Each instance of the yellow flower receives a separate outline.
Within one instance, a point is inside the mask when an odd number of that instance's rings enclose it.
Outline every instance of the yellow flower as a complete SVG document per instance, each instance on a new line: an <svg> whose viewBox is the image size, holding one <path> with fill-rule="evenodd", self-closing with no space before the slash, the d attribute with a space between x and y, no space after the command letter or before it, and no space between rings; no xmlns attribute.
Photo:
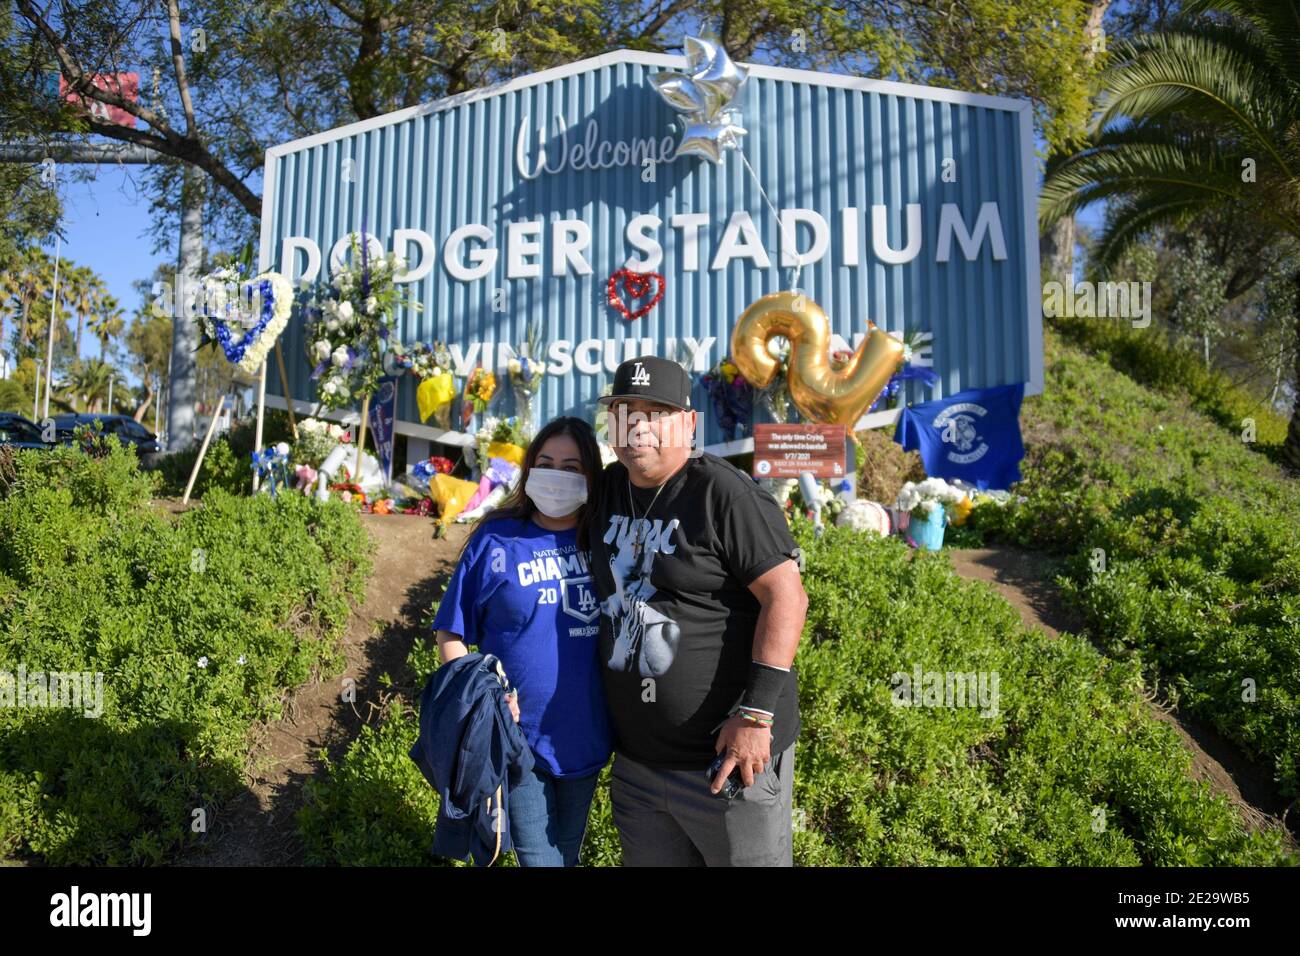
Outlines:
<svg viewBox="0 0 1300 956"><path fill-rule="evenodd" d="M964 497L953 506L952 511L953 515L952 524L959 526L964 524L969 516L973 508L972 500L968 497Z"/></svg>

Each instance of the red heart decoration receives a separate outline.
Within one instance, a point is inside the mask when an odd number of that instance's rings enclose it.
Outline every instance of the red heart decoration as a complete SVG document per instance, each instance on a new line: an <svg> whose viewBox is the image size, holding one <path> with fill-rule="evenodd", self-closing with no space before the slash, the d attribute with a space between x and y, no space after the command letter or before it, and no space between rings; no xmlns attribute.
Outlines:
<svg viewBox="0 0 1300 956"><path fill-rule="evenodd" d="M619 269L610 276L607 285L607 295L609 304L621 312L626 320L631 321L646 315L658 304L664 293L664 276L658 273L640 273L625 269ZM625 289L630 299L634 300L646 295L650 290L652 280L657 283L657 289L649 301L635 310L631 310L618 293L617 284L619 279L623 280Z"/></svg>

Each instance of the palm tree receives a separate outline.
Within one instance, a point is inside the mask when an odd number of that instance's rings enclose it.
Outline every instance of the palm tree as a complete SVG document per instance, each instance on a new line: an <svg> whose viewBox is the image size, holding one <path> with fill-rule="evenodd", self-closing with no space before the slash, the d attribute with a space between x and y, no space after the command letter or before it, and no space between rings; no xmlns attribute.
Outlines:
<svg viewBox="0 0 1300 956"><path fill-rule="evenodd" d="M1263 231L1300 239L1300 9L1294 0L1191 0L1172 28L1115 44L1111 63L1101 76L1102 99L1089 144L1077 153L1050 162L1040 202L1040 222L1046 226L1099 200L1109 200L1106 222L1096 246L1097 267L1109 268L1147 231L1164 224L1179 227L1208 212L1227 212ZM1291 467L1300 472L1300 403L1296 401L1282 454ZM1300 273L1293 275L1293 318L1300 332ZM1300 389L1300 355L1293 371Z"/></svg>
<svg viewBox="0 0 1300 956"><path fill-rule="evenodd" d="M101 281L89 267L78 266L67 269L68 294L71 311L77 316L77 327L74 345L74 355L78 360L81 355L81 344L87 315L93 311L98 294L104 290Z"/></svg>
<svg viewBox="0 0 1300 956"><path fill-rule="evenodd" d="M110 344L122 334L125 328L124 316L120 305L115 297L105 292L97 301L95 310L88 327L91 332L99 342L101 357L107 358L111 352Z"/></svg>
<svg viewBox="0 0 1300 956"><path fill-rule="evenodd" d="M69 371L69 389L75 397L80 397L84 411L99 411L101 400L106 401L109 383L114 373L112 367L102 358L76 359Z"/></svg>

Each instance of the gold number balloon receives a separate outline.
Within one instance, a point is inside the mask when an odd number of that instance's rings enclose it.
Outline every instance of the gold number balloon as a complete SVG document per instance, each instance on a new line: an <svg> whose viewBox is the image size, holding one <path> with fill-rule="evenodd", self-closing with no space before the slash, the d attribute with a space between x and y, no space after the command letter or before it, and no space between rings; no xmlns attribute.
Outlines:
<svg viewBox="0 0 1300 956"><path fill-rule="evenodd" d="M788 384L792 400L805 418L818 423L848 425L851 429L876 398L903 361L903 344L868 322L870 332L841 370L832 370L829 359L830 323L823 310L804 294L787 291L768 294L750 305L741 315L731 334L731 355L737 367L747 380L760 389L770 383L778 370L778 362L768 351L768 341L777 335L789 339Z"/></svg>

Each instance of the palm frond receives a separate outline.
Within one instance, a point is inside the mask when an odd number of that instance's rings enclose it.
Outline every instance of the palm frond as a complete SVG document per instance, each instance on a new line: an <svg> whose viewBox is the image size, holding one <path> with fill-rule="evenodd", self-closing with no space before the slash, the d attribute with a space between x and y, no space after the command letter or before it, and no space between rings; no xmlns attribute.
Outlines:
<svg viewBox="0 0 1300 956"><path fill-rule="evenodd" d="M1300 0L1189 0L1183 5L1181 16L1187 19L1213 13L1225 14L1259 34L1261 44L1267 47L1271 55L1282 67L1293 84L1300 83Z"/></svg>
<svg viewBox="0 0 1300 956"><path fill-rule="evenodd" d="M1115 267L1128 249L1137 243L1151 230L1162 225L1181 225L1212 206L1215 202L1202 196L1177 195L1173 196L1146 195L1137 197L1123 197L1115 201L1110 208L1090 255L1091 266L1100 274Z"/></svg>
<svg viewBox="0 0 1300 956"><path fill-rule="evenodd" d="M1295 92L1276 69L1258 57L1249 57L1207 35L1168 33L1153 34L1117 45L1115 62L1102 73L1102 104L1093 126L1095 133L1125 116L1153 118L1184 113L1207 123L1230 126L1254 148L1266 153L1289 175L1296 158L1284 155L1282 142L1289 127L1296 122L1298 100Z"/></svg>
<svg viewBox="0 0 1300 956"><path fill-rule="evenodd" d="M1055 159L1049 166L1040 197L1039 212L1040 225L1045 226L1103 199L1156 190L1180 190L1217 202L1238 201L1244 192L1237 163L1220 152L1217 142L1209 138L1180 132L1176 133L1146 127L1108 131L1097 138L1092 145L1071 156Z"/></svg>

